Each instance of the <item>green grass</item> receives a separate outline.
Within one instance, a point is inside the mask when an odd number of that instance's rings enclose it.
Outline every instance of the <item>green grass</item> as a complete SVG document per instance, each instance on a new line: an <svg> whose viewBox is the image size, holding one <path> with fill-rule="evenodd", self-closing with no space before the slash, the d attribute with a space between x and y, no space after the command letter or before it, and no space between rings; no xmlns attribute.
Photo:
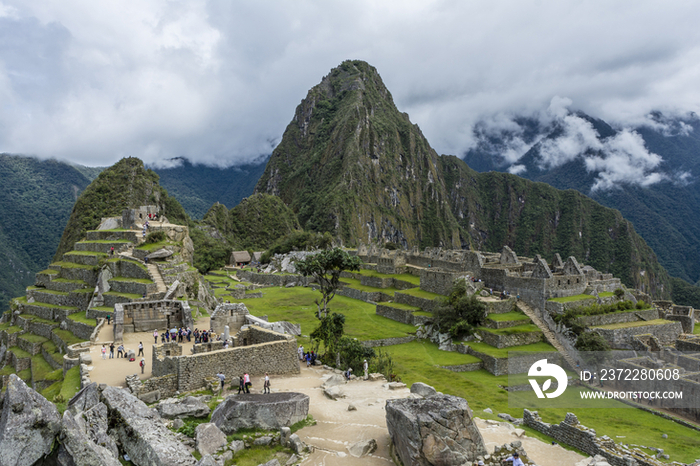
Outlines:
<svg viewBox="0 0 700 466"><path fill-rule="evenodd" d="M15 372L14 368L10 365L8 364L0 370L0 376L11 375L9 374L14 374Z"/></svg>
<svg viewBox="0 0 700 466"><path fill-rule="evenodd" d="M116 296L121 297L128 298L133 300L142 298L142 295L135 294L129 293L119 293L110 291L110 292L103 293L103 296L107 295L110 296Z"/></svg>
<svg viewBox="0 0 700 466"><path fill-rule="evenodd" d="M11 352L18 358L30 358L31 354L17 346L14 346L7 349Z"/></svg>
<svg viewBox="0 0 700 466"><path fill-rule="evenodd" d="M592 328L609 329L614 329L629 328L650 325L660 325L672 323L673 322L663 319L653 319L655 320L645 321L625 322L592 327Z"/></svg>
<svg viewBox="0 0 700 466"><path fill-rule="evenodd" d="M107 312L114 312L114 308L113 307L105 306L95 306L90 309Z"/></svg>
<svg viewBox="0 0 700 466"><path fill-rule="evenodd" d="M237 453L234 458L226 462L224 466L230 466L234 465L241 466L255 466L266 463L275 458L281 459L277 455L280 453L284 453L287 459L292 454L291 450L285 448L279 445L275 445L273 446L252 446ZM279 464L283 464L287 461L283 457Z"/></svg>
<svg viewBox="0 0 700 466"><path fill-rule="evenodd" d="M561 303L565 303L585 300L594 299L595 299L595 296L584 294L578 294L580 295L569 296L571 297L552 298L547 301L551 301Z"/></svg>
<svg viewBox="0 0 700 466"><path fill-rule="evenodd" d="M63 378L62 369L55 370L44 360L43 356L39 353L31 358L31 367L34 379L35 380L58 380Z"/></svg>
<svg viewBox="0 0 700 466"><path fill-rule="evenodd" d="M46 339L46 338L39 335L34 334L30 333L26 333L24 334L19 336L18 338L19 338L32 343L43 343L49 340Z"/></svg>
<svg viewBox="0 0 700 466"><path fill-rule="evenodd" d="M70 294L67 292L42 288L34 288L33 290L38 292L41 293L57 295L63 296L67 296Z"/></svg>
<svg viewBox="0 0 700 466"><path fill-rule="evenodd" d="M153 251L164 247L170 244L172 244L168 241L161 241L163 242L151 243L144 243L134 249L140 250L147 251Z"/></svg>
<svg viewBox="0 0 700 466"><path fill-rule="evenodd" d="M382 348L392 356L398 374L408 386L415 382L425 382L441 392L465 398L477 417L489 419L498 419L496 413L507 413L517 418L522 417L523 408L509 408L507 391L502 388L508 386L508 376L495 376L484 370L456 373L438 367L424 354L406 348L417 342L413 342L406 344ZM629 408L615 408L613 409L582 409L574 411L583 425L596 430L598 436L607 435L614 439L618 436L625 436L624 442L653 446L664 449L675 461L692 462L700 449L700 437L696 431L643 411ZM559 423L570 409L537 409L544 422ZM549 444L553 439L528 427L521 426L529 436L539 438ZM495 414L490 415L482 411L486 408L491 408ZM667 439L660 438L663 433L669 434Z"/></svg>
<svg viewBox="0 0 700 466"><path fill-rule="evenodd" d="M59 323L54 321L46 319L30 314L21 314L20 317L24 319L32 321L38 323L49 325L56 325ZM52 307L54 306L49 306Z"/></svg>
<svg viewBox="0 0 700 466"><path fill-rule="evenodd" d="M367 269L363 269L358 272L352 272L354 273L358 273L364 276L383 278L392 278L404 281L415 284L416 286L420 286L420 278L417 276L409 274L386 274Z"/></svg>
<svg viewBox="0 0 700 466"><path fill-rule="evenodd" d="M598 293L601 298L605 298L614 296L614 292L602 292Z"/></svg>
<svg viewBox="0 0 700 466"><path fill-rule="evenodd" d="M131 282L145 284L150 284L154 283L153 281L149 279L137 278L131 278L119 276L118 277L114 277L108 280L111 282L111 281L122 282Z"/></svg>
<svg viewBox="0 0 700 466"><path fill-rule="evenodd" d="M93 232L115 232L132 231L136 231L138 230L121 229L117 228L119 229L98 230L89 230L87 231L88 233Z"/></svg>
<svg viewBox="0 0 700 466"><path fill-rule="evenodd" d="M405 304L393 302L382 302L381 305L405 310L414 311L416 312L422 310L418 307L412 306Z"/></svg>
<svg viewBox="0 0 700 466"><path fill-rule="evenodd" d="M437 344L433 343L428 340L415 340L409 343L381 348L384 350L388 350L393 358L402 360L419 359L433 366L446 366L470 364L482 361L473 355L463 354L456 352L443 351L439 349Z"/></svg>
<svg viewBox="0 0 700 466"><path fill-rule="evenodd" d="M528 320L528 321L531 319L521 312L515 311L501 314L488 314L487 319L497 322Z"/></svg>
<svg viewBox="0 0 700 466"><path fill-rule="evenodd" d="M61 386L59 393L60 398L62 401L56 403L59 410L62 413L70 400L80 389L80 366L75 366L68 370Z"/></svg>
<svg viewBox="0 0 700 466"><path fill-rule="evenodd" d="M93 270L94 266L78 264L76 263L61 261L57 262L50 264L54 266L59 266L59 267L68 269L73 268L78 269Z"/></svg>
<svg viewBox="0 0 700 466"><path fill-rule="evenodd" d="M31 369L26 369L17 373L18 377L20 377L25 383L29 383L31 380Z"/></svg>
<svg viewBox="0 0 700 466"><path fill-rule="evenodd" d="M72 251L67 252L66 254L72 255L91 256L96 256L105 257L109 254L101 252L85 251L72 250Z"/></svg>
<svg viewBox="0 0 700 466"><path fill-rule="evenodd" d="M57 279L52 280L52 282L57 283L67 283L78 284L83 286L87 286L87 284L85 281L77 279L55 278Z"/></svg>
<svg viewBox="0 0 700 466"><path fill-rule="evenodd" d="M270 321L284 320L301 324L302 335L308 335L317 327L319 322L316 316L317 308L313 301L320 298L320 292L301 287L287 288L272 287L263 289L263 297L245 302L251 313L256 316L268 315ZM404 324L376 315L376 306L365 302L340 296L336 296L329 305L331 312L338 312L346 315L345 331L346 335L361 340L371 340L405 336L415 332L415 326Z"/></svg>
<svg viewBox="0 0 700 466"><path fill-rule="evenodd" d="M42 344L42 348L58 363L62 365L63 363L63 355L59 353L58 347L50 340L48 340Z"/></svg>
<svg viewBox="0 0 700 466"><path fill-rule="evenodd" d="M418 288L412 288L405 290L399 290L400 293L426 299L433 300L437 298L445 298L445 296L438 294L425 291Z"/></svg>
<svg viewBox="0 0 700 466"><path fill-rule="evenodd" d="M68 318L69 319L73 321L83 323L90 326L95 327L96 327L98 321L94 318L87 318L83 312L80 312L69 315Z"/></svg>
<svg viewBox="0 0 700 466"><path fill-rule="evenodd" d="M80 339L71 332L67 330L57 329L52 329L52 333L56 334L60 339L68 345L72 345L73 344L82 342L87 340Z"/></svg>
<svg viewBox="0 0 700 466"><path fill-rule="evenodd" d="M693 334L700 335L700 323L696 323L694 327L694 329Z"/></svg>
<svg viewBox="0 0 700 466"><path fill-rule="evenodd" d="M54 269L45 269L45 270L38 272L38 274L55 275L59 274L59 271Z"/></svg>
<svg viewBox="0 0 700 466"><path fill-rule="evenodd" d="M493 334L502 335L510 335L522 333L526 333L541 332L541 331L536 325L532 324L527 324L525 325L515 326L507 328L499 329L495 329L484 327L479 327L479 329Z"/></svg>
<svg viewBox="0 0 700 466"><path fill-rule="evenodd" d="M78 309L77 307L57 305L54 305L47 303L38 302L28 303L26 296L25 296L14 299L19 303L28 305L37 306L54 309L70 310L74 310Z"/></svg>
<svg viewBox="0 0 700 466"><path fill-rule="evenodd" d="M11 334L23 331L22 327L16 326L12 326L10 322L0 324L0 331L5 331L9 334Z"/></svg>
<svg viewBox="0 0 700 466"><path fill-rule="evenodd" d="M118 244L116 243L123 244L127 244L132 242L128 240L86 240L84 241L79 241L78 244Z"/></svg>
<svg viewBox="0 0 700 466"><path fill-rule="evenodd" d="M348 278L341 278L341 282L345 284L350 288L365 292L380 292L394 297L394 292L397 291L396 288L391 287L387 288L380 288L362 285L360 282L360 280Z"/></svg>
<svg viewBox="0 0 700 466"><path fill-rule="evenodd" d="M544 342L540 342L528 345L517 346L501 349L496 348L481 342L470 342L464 344L479 352L498 358L508 358L508 351L537 352L556 352L557 350L549 344Z"/></svg>

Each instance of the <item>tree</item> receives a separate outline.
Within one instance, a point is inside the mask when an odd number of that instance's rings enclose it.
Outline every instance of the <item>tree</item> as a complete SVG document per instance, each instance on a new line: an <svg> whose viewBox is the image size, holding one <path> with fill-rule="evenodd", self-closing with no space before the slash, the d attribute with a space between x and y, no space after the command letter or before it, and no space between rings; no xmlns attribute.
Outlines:
<svg viewBox="0 0 700 466"><path fill-rule="evenodd" d="M476 295L467 296L467 283L463 279L456 282L453 286L450 295L433 311L440 329L444 332L449 332L452 337L456 338L463 335L472 333L474 328L482 324L486 315L486 309L483 303L477 299Z"/></svg>
<svg viewBox="0 0 700 466"><path fill-rule="evenodd" d="M324 250L316 254L310 255L304 259L295 261L295 268L304 276L312 276L319 285L322 296L321 300L315 300L318 309L317 318L320 320L328 315L328 303L333 299L340 284L339 280L341 272L348 270L359 271L362 263L358 257L349 255L346 251L336 247L332 249Z"/></svg>
<svg viewBox="0 0 700 466"><path fill-rule="evenodd" d="M336 348L343 337L344 330L345 316L339 313L333 313L323 317L318 327L310 335L312 339L324 343L325 354L333 354L336 352Z"/></svg>

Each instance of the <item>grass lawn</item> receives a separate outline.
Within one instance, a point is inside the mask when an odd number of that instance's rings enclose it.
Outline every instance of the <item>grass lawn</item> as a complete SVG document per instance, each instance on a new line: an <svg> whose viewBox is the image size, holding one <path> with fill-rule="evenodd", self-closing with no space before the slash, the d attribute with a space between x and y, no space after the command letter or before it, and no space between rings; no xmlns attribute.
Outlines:
<svg viewBox="0 0 700 466"><path fill-rule="evenodd" d="M508 376L495 376L484 370L457 373L437 367L430 358L431 350L422 353L414 347L417 342L381 348L392 355L398 374L408 386L415 382L424 382L444 393L463 397L468 401L476 416L488 419L498 419L496 413L507 413L518 418L523 416L523 408L512 408L508 406L508 394L503 387L508 386ZM691 462L697 457L700 450L700 436L698 432L670 421L640 410L628 408L600 409L578 409L574 411L583 425L595 429L598 436L607 435L615 440L644 445L650 445L663 449L676 461ZM545 422L559 423L571 409L538 409L539 414ZM530 436L542 439L548 444L552 439L532 429L522 426ZM495 414L490 415L482 411L486 408L491 408ZM667 439L660 438L663 433L668 435ZM626 437L623 439L616 439L617 435Z"/></svg>
<svg viewBox="0 0 700 466"><path fill-rule="evenodd" d="M418 311L422 310L418 307L412 306L406 304L391 302L382 302L381 305L404 310L414 311Z"/></svg>
<svg viewBox="0 0 700 466"><path fill-rule="evenodd" d="M60 324L58 322L46 319L30 314L23 314L19 315L24 319L32 321L38 323L49 325L56 325ZM55 307L53 306L48 306L51 307Z"/></svg>
<svg viewBox="0 0 700 466"><path fill-rule="evenodd" d="M110 292L103 293L103 296L107 295L108 296L115 296L127 298L134 300L142 298L142 296L137 294L127 293L121 293L109 291Z"/></svg>
<svg viewBox="0 0 700 466"><path fill-rule="evenodd" d="M531 320L526 315L520 312L516 311L500 314L491 313L486 318L495 322L514 321L518 321L520 320L527 321Z"/></svg>
<svg viewBox="0 0 700 466"><path fill-rule="evenodd" d="M87 240L85 241L81 241L77 243L80 244L118 244L116 243L124 244L131 243L131 241L127 240Z"/></svg>
<svg viewBox="0 0 700 466"><path fill-rule="evenodd" d="M164 247L170 244L172 244L168 241L160 241L162 242L150 243L144 243L136 248L134 249L148 251L153 251ZM128 242L130 241L125 241Z"/></svg>
<svg viewBox="0 0 700 466"><path fill-rule="evenodd" d="M153 281L149 279L137 278L131 278L119 276L118 277L114 277L108 280L108 281L125 282L132 282L144 284L150 284L154 283Z"/></svg>
<svg viewBox="0 0 700 466"><path fill-rule="evenodd" d="M85 265L69 262L68 262L61 261L50 264L53 266L57 266L63 268L77 268L89 270L93 270L94 268L95 267L89 265Z"/></svg>
<svg viewBox="0 0 700 466"><path fill-rule="evenodd" d="M82 251L74 250L66 253L66 254L71 255L93 256L98 256L105 257L109 254L101 252L86 251Z"/></svg>
<svg viewBox="0 0 700 466"><path fill-rule="evenodd" d="M46 339L46 338L39 335L34 334L30 333L26 333L26 334L21 335L17 338L20 338L26 341L33 343L43 343L49 340Z"/></svg>
<svg viewBox="0 0 700 466"><path fill-rule="evenodd" d="M33 291L35 291L39 293L51 294L55 295L68 296L69 293L67 292L42 288L34 288Z"/></svg>
<svg viewBox="0 0 700 466"><path fill-rule="evenodd" d="M76 310L79 308L69 306L55 305L47 303L37 302L28 303L26 296L22 296L24 297L15 298L15 301L21 304L36 306L40 306L42 307L54 309L72 310Z"/></svg>
<svg viewBox="0 0 700 466"><path fill-rule="evenodd" d="M638 327L640 326L655 325L669 324L673 322L663 319L653 319L655 320L645 321L627 322L597 326L591 328L612 329L616 329Z"/></svg>
<svg viewBox="0 0 700 466"><path fill-rule="evenodd" d="M38 272L38 274L55 275L56 275L60 272L58 270L54 269L45 269L45 270Z"/></svg>
<svg viewBox="0 0 700 466"><path fill-rule="evenodd" d="M88 318L86 317L84 312L76 312L78 313L70 314L67 318L73 321L83 323L90 326L95 327L96 327L98 321L94 318Z"/></svg>
<svg viewBox="0 0 700 466"><path fill-rule="evenodd" d="M62 365L63 363L63 355L59 353L58 348L50 339L42 344L42 348L48 353L49 353L54 360L58 363Z"/></svg>
<svg viewBox="0 0 700 466"><path fill-rule="evenodd" d="M409 274L386 274L367 269L362 269L358 272L351 272L354 273L358 273L364 276L383 278L392 278L404 281L415 284L416 286L420 286L420 278L417 276Z"/></svg>
<svg viewBox="0 0 700 466"><path fill-rule="evenodd" d="M301 287L287 288L270 287L261 289L264 297L244 302L246 306L254 316L268 315L270 321L284 320L301 324L302 335L308 335L317 327L319 322L316 316L317 307L313 301L321 297L320 292ZM329 305L330 311L344 314L346 318L345 327L345 335L362 340L370 340L397 337L402 337L415 332L415 327L397 322L377 315L375 305L337 295Z"/></svg>
<svg viewBox="0 0 700 466"><path fill-rule="evenodd" d="M551 301L561 303L565 303L579 301L584 300L595 299L595 296L584 294L578 294L580 295L569 296L571 297L552 298L547 301Z"/></svg>
<svg viewBox="0 0 700 466"><path fill-rule="evenodd" d="M399 290L400 293L431 300L438 298L445 298L445 296L438 294L425 291L418 288L413 288L405 290Z"/></svg>
<svg viewBox="0 0 700 466"><path fill-rule="evenodd" d="M614 292L602 292L598 293L601 298L605 298L614 296Z"/></svg>
<svg viewBox="0 0 700 466"><path fill-rule="evenodd" d="M40 353L32 357L31 362L31 367L34 379L35 380L58 380L63 378L62 369L54 370L46 361Z"/></svg>
<svg viewBox="0 0 700 466"><path fill-rule="evenodd" d="M542 332L536 325L532 324L527 324L525 325L516 326L500 329L493 329L485 327L479 327L479 329L487 332L499 335L510 335L514 334L523 333Z"/></svg>
<svg viewBox="0 0 700 466"><path fill-rule="evenodd" d="M31 354L17 346L14 346L7 349L11 352L18 358L30 358Z"/></svg>
<svg viewBox="0 0 700 466"><path fill-rule="evenodd" d="M369 292L380 292L389 295L393 297L396 290L397 289L392 287L386 288L380 288L362 285L358 279L345 278L341 278L340 281L345 284L349 287L360 291Z"/></svg>
<svg viewBox="0 0 700 466"><path fill-rule="evenodd" d="M539 352L556 352L557 350L549 344L544 342L540 342L528 345L517 346L500 349L493 347L482 342L470 342L464 344L471 347L476 351L498 358L508 358L508 351Z"/></svg>
<svg viewBox="0 0 700 466"><path fill-rule="evenodd" d="M57 329L52 329L52 333L56 334L60 339L68 345L70 345L81 342L86 341L76 336L71 332L67 330Z"/></svg>
<svg viewBox="0 0 700 466"><path fill-rule="evenodd" d="M10 322L8 322L0 325L0 331L5 331L9 334L11 334L23 331L22 327L16 326L12 326Z"/></svg>

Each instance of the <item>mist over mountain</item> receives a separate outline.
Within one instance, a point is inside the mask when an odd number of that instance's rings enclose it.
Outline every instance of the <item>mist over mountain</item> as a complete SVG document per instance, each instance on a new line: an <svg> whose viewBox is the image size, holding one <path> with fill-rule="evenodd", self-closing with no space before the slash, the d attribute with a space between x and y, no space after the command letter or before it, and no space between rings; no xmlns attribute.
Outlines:
<svg viewBox="0 0 700 466"><path fill-rule="evenodd" d="M576 189L604 205L620 210L657 254L660 262L673 275L694 284L700 280L700 186L700 119L693 113L678 117L670 117L657 112L650 114L644 124L633 128L616 128L604 121L580 112L568 111L569 100L555 98L547 111L535 115L504 118L497 122L484 122L477 125L478 145L464 154L464 160L470 167L482 172L493 170L514 173L534 181L541 181L561 189Z"/></svg>

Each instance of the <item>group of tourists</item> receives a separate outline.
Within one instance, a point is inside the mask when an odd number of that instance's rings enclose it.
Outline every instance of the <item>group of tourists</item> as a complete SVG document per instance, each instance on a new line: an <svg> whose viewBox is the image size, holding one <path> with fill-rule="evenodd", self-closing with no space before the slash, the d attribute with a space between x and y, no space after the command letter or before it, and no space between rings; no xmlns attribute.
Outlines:
<svg viewBox="0 0 700 466"><path fill-rule="evenodd" d="M120 344L117 348L117 358L127 358L127 352L125 349L123 344ZM114 358L115 345L114 341L109 344L109 360ZM101 349L102 359L107 359L107 348L106 344L103 344ZM139 342L139 355L143 355L143 345Z"/></svg>
<svg viewBox="0 0 700 466"><path fill-rule="evenodd" d="M314 364L317 358L317 356L314 351L306 352L304 352L304 349L302 345L299 345L297 352L298 352L298 356L300 361L306 361L307 368Z"/></svg>

